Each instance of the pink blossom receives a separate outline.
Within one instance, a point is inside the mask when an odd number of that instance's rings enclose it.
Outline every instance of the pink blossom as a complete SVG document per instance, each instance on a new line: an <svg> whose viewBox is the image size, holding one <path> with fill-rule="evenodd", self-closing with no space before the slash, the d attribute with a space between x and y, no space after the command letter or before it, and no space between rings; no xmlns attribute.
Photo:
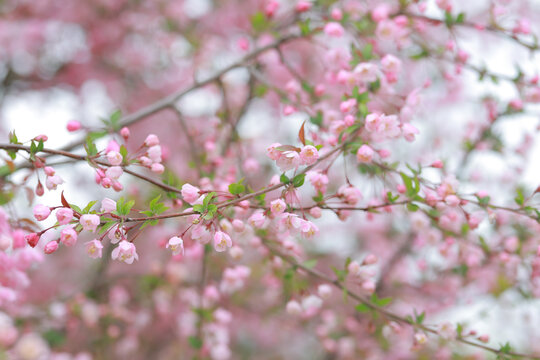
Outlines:
<svg viewBox="0 0 540 360"><path fill-rule="evenodd" d="M136 248L134 244L125 240L124 240L119 243L119 245L113 250L111 255L113 260L117 260L123 261L128 264L132 264L134 260L138 260L138 255L136 251Z"/></svg>
<svg viewBox="0 0 540 360"><path fill-rule="evenodd" d="M148 147L159 145L160 142L158 137L157 136L153 134L149 134L146 138L144 144Z"/></svg>
<svg viewBox="0 0 540 360"><path fill-rule="evenodd" d="M44 250L45 254L51 254L55 252L58 248L58 242L56 241L50 241L45 245Z"/></svg>
<svg viewBox="0 0 540 360"><path fill-rule="evenodd" d="M286 310L289 315L295 315L293 316L299 315L302 313L302 309L301 304L294 300L290 300L286 305Z"/></svg>
<svg viewBox="0 0 540 360"><path fill-rule="evenodd" d="M170 238L167 243L166 248L170 248L174 256L178 255L179 254L184 254L184 246L182 238L175 236L171 238Z"/></svg>
<svg viewBox="0 0 540 360"><path fill-rule="evenodd" d="M324 27L324 31L327 35L335 37L342 37L345 31L341 24L340 24L336 22L328 22Z"/></svg>
<svg viewBox="0 0 540 360"><path fill-rule="evenodd" d="M252 226L256 228L262 228L264 225L266 221L266 217L264 215L262 211L257 211L252 214L248 220L248 223Z"/></svg>
<svg viewBox="0 0 540 360"><path fill-rule="evenodd" d="M123 127L120 131L121 136L126 140L128 139L130 135L130 131L129 128L125 127Z"/></svg>
<svg viewBox="0 0 540 360"><path fill-rule="evenodd" d="M360 162L367 163L371 162L374 154L374 151L369 145L363 144L358 150L356 154L357 160Z"/></svg>
<svg viewBox="0 0 540 360"><path fill-rule="evenodd" d="M75 120L71 120L70 122L69 120L66 127L69 132L74 132L80 129L81 127L81 123Z"/></svg>
<svg viewBox="0 0 540 360"><path fill-rule="evenodd" d="M34 233L30 233L29 235L28 233L25 237L26 242L32 247L35 247L39 241L40 237L38 234Z"/></svg>
<svg viewBox="0 0 540 360"><path fill-rule="evenodd" d="M401 70L401 66L402 66L401 62L398 58L393 55L389 54L386 54L381 60L381 62L382 68L384 72L395 73L399 73Z"/></svg>
<svg viewBox="0 0 540 360"><path fill-rule="evenodd" d="M181 191L182 196L184 200L185 201L190 204L193 204L199 197L199 195L200 189L191 185L187 183L182 186Z"/></svg>
<svg viewBox="0 0 540 360"><path fill-rule="evenodd" d="M285 151L277 161L277 165L280 169L281 171L285 172L289 170L298 168L298 166L300 166L302 161L299 154L295 151Z"/></svg>
<svg viewBox="0 0 540 360"><path fill-rule="evenodd" d="M229 235L221 231L217 231L214 235L214 247L217 252L222 252L231 247L232 245L232 241Z"/></svg>
<svg viewBox="0 0 540 360"><path fill-rule="evenodd" d="M410 124L406 123L402 125L402 130L404 138L408 141L411 142L415 140L415 135L419 133L418 129L412 125Z"/></svg>
<svg viewBox="0 0 540 360"><path fill-rule="evenodd" d="M102 256L102 252L103 246L101 242L96 239L90 241L85 243L86 251L91 258L101 258Z"/></svg>
<svg viewBox="0 0 540 360"><path fill-rule="evenodd" d="M316 207L311 208L309 212L311 216L313 216L315 218L320 218L322 215L322 209L320 207L314 206Z"/></svg>
<svg viewBox="0 0 540 360"><path fill-rule="evenodd" d="M355 78L357 82L364 83L368 83L373 82L377 80L377 74L378 70L376 65L369 63L359 63L355 68L353 72Z"/></svg>
<svg viewBox="0 0 540 360"><path fill-rule="evenodd" d="M58 187L57 186L62 184L63 183L64 183L63 179L58 175L53 175L55 176L48 176L46 179L45 184L48 190L54 190Z"/></svg>
<svg viewBox="0 0 540 360"><path fill-rule="evenodd" d="M67 227L63 229L62 228L60 240L63 244L67 246L71 246L75 244L77 240L78 236L78 235L74 228L72 227Z"/></svg>
<svg viewBox="0 0 540 360"><path fill-rule="evenodd" d="M318 286L317 290L319 297L325 300L330 298L332 293L332 288L330 285L326 284L322 284Z"/></svg>
<svg viewBox="0 0 540 360"><path fill-rule="evenodd" d="M148 157L155 163L158 163L162 161L162 153L161 146L157 145L150 147L147 152Z"/></svg>
<svg viewBox="0 0 540 360"><path fill-rule="evenodd" d="M359 189L349 185L344 185L339 188L338 193L339 196L344 198L346 203L350 205L355 205L359 202L358 201L362 199L362 194Z"/></svg>
<svg viewBox="0 0 540 360"><path fill-rule="evenodd" d="M151 165L151 171L157 174L162 174L165 170L164 166L162 164L158 163L155 163Z"/></svg>
<svg viewBox="0 0 540 360"><path fill-rule="evenodd" d="M54 176L55 174L55 169L49 166L45 166L43 169L46 175L49 176Z"/></svg>
<svg viewBox="0 0 540 360"><path fill-rule="evenodd" d="M79 221L85 231L95 232L97 228L97 227L100 223L100 218L98 215L92 214L85 214L81 216Z"/></svg>
<svg viewBox="0 0 540 360"><path fill-rule="evenodd" d="M270 159L274 160L278 160L281 156L282 155L281 151L277 149L279 147L283 145L279 143L272 143L267 149L267 154Z"/></svg>
<svg viewBox="0 0 540 360"><path fill-rule="evenodd" d="M297 12L303 12L307 11L312 8L312 3L309 1L303 0L299 0L295 8Z"/></svg>
<svg viewBox="0 0 540 360"><path fill-rule="evenodd" d="M39 204L35 206L33 210L34 216L38 221L42 221L46 219L47 219L51 212L51 209L45 205Z"/></svg>
<svg viewBox="0 0 540 360"><path fill-rule="evenodd" d="M110 164L115 166L118 165L122 164L123 158L123 157L119 152L113 151L111 151L107 153L107 158Z"/></svg>
<svg viewBox="0 0 540 360"><path fill-rule="evenodd" d="M115 201L109 198L104 198L101 202L101 206L100 210L101 212L110 213L114 211L116 211L117 206Z"/></svg>
<svg viewBox="0 0 540 360"><path fill-rule="evenodd" d="M56 211L56 216L59 224L62 225L68 224L73 218L73 210L69 208L61 208Z"/></svg>
<svg viewBox="0 0 540 360"><path fill-rule="evenodd" d="M276 199L271 202L270 206L271 214L275 216L280 214L284 212L286 208L286 203L281 199Z"/></svg>
<svg viewBox="0 0 540 360"><path fill-rule="evenodd" d="M110 166L105 172L106 177L110 179L115 180L119 178L123 173L123 171L122 167L118 166Z"/></svg>
<svg viewBox="0 0 540 360"><path fill-rule="evenodd" d="M311 145L308 145L303 147L300 153L300 157L303 164L307 165L311 165L315 163L319 157L319 155L318 151L315 147Z"/></svg>
<svg viewBox="0 0 540 360"><path fill-rule="evenodd" d="M329 181L328 176L317 171L309 171L306 175L308 179L314 188L322 193L326 193L327 187Z"/></svg>

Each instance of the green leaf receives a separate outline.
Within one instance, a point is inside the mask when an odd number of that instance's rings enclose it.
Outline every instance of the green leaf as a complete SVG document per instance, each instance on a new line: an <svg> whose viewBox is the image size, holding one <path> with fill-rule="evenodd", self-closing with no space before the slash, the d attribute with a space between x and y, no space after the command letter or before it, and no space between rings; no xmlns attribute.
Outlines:
<svg viewBox="0 0 540 360"><path fill-rule="evenodd" d="M312 259L305 261L303 264L303 266L309 269L310 269L314 268L317 264L317 259Z"/></svg>
<svg viewBox="0 0 540 360"><path fill-rule="evenodd" d="M453 25L454 21L452 14L448 11L446 11L445 14L445 23L447 27L451 27Z"/></svg>
<svg viewBox="0 0 540 360"><path fill-rule="evenodd" d="M371 311L371 308L367 305L363 303L359 304L355 307L355 310L362 313L366 313Z"/></svg>
<svg viewBox="0 0 540 360"><path fill-rule="evenodd" d="M367 43L361 50L362 58L367 61L372 59L373 57L373 46L371 43Z"/></svg>
<svg viewBox="0 0 540 360"><path fill-rule="evenodd" d="M122 114L121 110L118 109L111 114L110 119L110 123L112 127L115 131L119 130L120 124L120 122L119 122L122 116Z"/></svg>
<svg viewBox="0 0 540 360"><path fill-rule="evenodd" d="M251 24L254 31L258 33L263 32L269 25L269 24L264 14L260 11L251 16Z"/></svg>
<svg viewBox="0 0 540 360"><path fill-rule="evenodd" d="M523 189L520 187L519 186L516 190L517 195L514 199L516 203L517 204L523 207L525 198L524 199Z"/></svg>
<svg viewBox="0 0 540 360"><path fill-rule="evenodd" d="M310 122L320 127L323 123L323 115L321 111L318 111L316 116L312 117L310 117Z"/></svg>
<svg viewBox="0 0 540 360"><path fill-rule="evenodd" d="M457 24L461 24L464 23L465 19L465 15L467 15L463 12L462 12L458 14L455 20L456 25Z"/></svg>
<svg viewBox="0 0 540 360"><path fill-rule="evenodd" d="M193 206L193 209L195 212L202 213L205 211L204 208L204 206L200 204L197 204Z"/></svg>
<svg viewBox="0 0 540 360"><path fill-rule="evenodd" d="M242 184L243 180L242 178L241 180L236 183L234 183L230 184L228 188L230 193L233 195L237 195L242 193L245 192L246 189L244 185Z"/></svg>
<svg viewBox="0 0 540 360"><path fill-rule="evenodd" d="M9 142L12 144L19 144L18 139L15 133L15 130L13 130L13 131L9 133Z"/></svg>
<svg viewBox="0 0 540 360"><path fill-rule="evenodd" d="M310 32L310 20L309 18L299 23L300 30L302 35L304 36L309 34Z"/></svg>
<svg viewBox="0 0 540 360"><path fill-rule="evenodd" d="M304 184L305 178L305 173L297 175L292 179L292 184L295 188L300 187Z"/></svg>
<svg viewBox="0 0 540 360"><path fill-rule="evenodd" d="M284 174L283 173L280 177L280 182L286 184L288 184L290 181L290 179Z"/></svg>
<svg viewBox="0 0 540 360"><path fill-rule="evenodd" d="M82 213L87 214L89 213L91 209L97 202L98 201L91 201L91 203L90 201L82 211Z"/></svg>
<svg viewBox="0 0 540 360"><path fill-rule="evenodd" d="M128 154L127 148L123 145L121 145L120 150L120 154L122 155L124 163L125 162L126 162Z"/></svg>

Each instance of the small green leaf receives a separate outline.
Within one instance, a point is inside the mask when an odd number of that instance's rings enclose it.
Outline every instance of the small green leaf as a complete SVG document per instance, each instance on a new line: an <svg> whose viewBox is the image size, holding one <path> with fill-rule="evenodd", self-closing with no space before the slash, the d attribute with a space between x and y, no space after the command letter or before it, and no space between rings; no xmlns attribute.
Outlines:
<svg viewBox="0 0 540 360"><path fill-rule="evenodd" d="M284 184L288 184L290 181L290 179L284 174L283 173L280 177L280 182Z"/></svg>
<svg viewBox="0 0 540 360"><path fill-rule="evenodd" d="M295 188L300 187L304 184L305 178L305 173L297 175L292 179L292 184Z"/></svg>
<svg viewBox="0 0 540 360"><path fill-rule="evenodd" d="M305 261L303 264L303 266L309 269L310 269L314 268L317 264L317 259L312 259Z"/></svg>

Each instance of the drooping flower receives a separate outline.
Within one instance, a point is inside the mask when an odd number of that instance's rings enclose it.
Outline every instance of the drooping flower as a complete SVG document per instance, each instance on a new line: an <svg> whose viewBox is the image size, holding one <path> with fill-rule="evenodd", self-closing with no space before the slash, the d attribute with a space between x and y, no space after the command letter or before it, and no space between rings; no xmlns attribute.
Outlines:
<svg viewBox="0 0 540 360"><path fill-rule="evenodd" d="M34 216L38 221L42 221L46 219L47 219L51 212L51 209L45 205L39 204L35 206L33 210Z"/></svg>
<svg viewBox="0 0 540 360"><path fill-rule="evenodd" d="M132 264L134 260L138 260L138 255L136 251L136 248L134 244L125 240L124 240L119 243L119 245L113 250L111 255L113 260L117 260L123 261L128 264Z"/></svg>
<svg viewBox="0 0 540 360"><path fill-rule="evenodd" d="M81 216L80 221L79 221L83 228L83 230L94 232L97 228L97 227L100 223L100 218L98 215L92 214L85 214Z"/></svg>
<svg viewBox="0 0 540 360"><path fill-rule="evenodd" d="M166 248L170 248L173 254L173 255L184 254L184 246L182 238L176 236L171 238L170 238L166 246Z"/></svg>
<svg viewBox="0 0 540 360"><path fill-rule="evenodd" d="M222 252L226 250L228 248L232 247L232 241L229 235L224 232L220 231L217 231L214 236L214 247L217 252Z"/></svg>
<svg viewBox="0 0 540 360"><path fill-rule="evenodd" d="M78 235L74 228L72 227L66 227L61 231L61 235L60 240L63 244L67 246L71 246L75 244L77 240L78 236Z"/></svg>
<svg viewBox="0 0 540 360"><path fill-rule="evenodd" d="M185 201L190 204L193 204L199 197L199 195L200 189L187 183L182 186L181 191L182 196L184 200Z"/></svg>
<svg viewBox="0 0 540 360"><path fill-rule="evenodd" d="M96 239L90 241L85 243L86 250L88 254L91 258L101 258L102 256L102 252L103 246L101 242Z"/></svg>
<svg viewBox="0 0 540 360"><path fill-rule="evenodd" d="M62 225L68 224L73 218L73 210L69 208L61 208L56 211L56 216L59 224Z"/></svg>

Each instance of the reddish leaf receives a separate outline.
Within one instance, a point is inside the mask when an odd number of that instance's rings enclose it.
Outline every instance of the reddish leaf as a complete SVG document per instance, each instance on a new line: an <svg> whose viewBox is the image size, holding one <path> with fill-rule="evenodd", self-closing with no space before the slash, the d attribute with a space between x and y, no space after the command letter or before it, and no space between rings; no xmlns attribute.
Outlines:
<svg viewBox="0 0 540 360"><path fill-rule="evenodd" d="M69 208L70 208L70 206L68 202L66 200L63 194L64 191L62 191L61 196L61 201L63 206Z"/></svg>
<svg viewBox="0 0 540 360"><path fill-rule="evenodd" d="M305 125L306 121L304 121L300 129L298 136L301 142L304 146L306 145L305 138Z"/></svg>

